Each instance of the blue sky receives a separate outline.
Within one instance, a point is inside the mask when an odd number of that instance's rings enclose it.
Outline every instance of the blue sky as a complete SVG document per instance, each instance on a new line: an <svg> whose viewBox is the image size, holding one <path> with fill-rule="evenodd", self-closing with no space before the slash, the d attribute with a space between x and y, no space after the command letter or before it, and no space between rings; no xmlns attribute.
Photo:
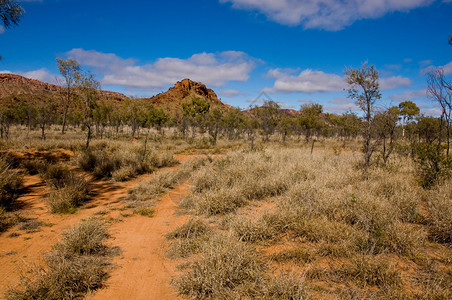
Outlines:
<svg viewBox="0 0 452 300"><path fill-rule="evenodd" d="M10 72L48 82L55 82L58 75L55 58L74 58L101 80L103 89L116 91L139 97L150 96L166 90L180 79L187 78L202 82L216 91L224 103L246 108L263 92L283 107L297 109L304 103L313 102L322 104L327 112L342 113L350 109L357 110L353 102L346 97L343 71L345 67L360 67L365 60L379 69L382 97L379 106L388 107L409 99L417 103L425 114L436 114L439 110L426 95L426 71L433 66L442 66L449 79L452 74L452 46L446 42L452 33L452 0L341 0L251 0L145 1L30 0L19 1L26 11L18 27L8 29L0 28L0 73Z"/></svg>

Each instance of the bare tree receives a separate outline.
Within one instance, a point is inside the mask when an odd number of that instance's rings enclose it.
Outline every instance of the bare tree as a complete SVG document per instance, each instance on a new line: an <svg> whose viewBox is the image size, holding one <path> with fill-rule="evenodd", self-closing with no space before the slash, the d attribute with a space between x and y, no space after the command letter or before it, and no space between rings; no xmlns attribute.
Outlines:
<svg viewBox="0 0 452 300"><path fill-rule="evenodd" d="M371 157L377 146L377 143L372 143L372 124L374 113L374 105L377 100L381 98L381 94L379 90L379 81L378 83L379 76L378 72L372 65L367 67L367 62L362 64L361 69L347 68L344 71L346 77L346 81L349 86L348 93L348 97L355 100L357 104L364 113L365 128L364 133L364 144L365 166L364 175L366 180L368 177L368 173Z"/></svg>
<svg viewBox="0 0 452 300"><path fill-rule="evenodd" d="M439 132L437 148L437 153L439 154L441 150L441 146L443 138L442 131L443 126L445 125L446 131L447 151L447 155L449 155L450 147L450 128L451 124L452 102L452 83L446 81L443 68L436 68L428 74L427 82L428 86L427 91L431 98L438 103L441 107L440 125Z"/></svg>
<svg viewBox="0 0 452 300"><path fill-rule="evenodd" d="M65 134L65 129L69 107L72 97L73 88L76 83L80 78L81 67L77 61L73 59L64 60L57 57L57 65L60 73L64 79L65 94L63 106L63 114L62 133Z"/></svg>

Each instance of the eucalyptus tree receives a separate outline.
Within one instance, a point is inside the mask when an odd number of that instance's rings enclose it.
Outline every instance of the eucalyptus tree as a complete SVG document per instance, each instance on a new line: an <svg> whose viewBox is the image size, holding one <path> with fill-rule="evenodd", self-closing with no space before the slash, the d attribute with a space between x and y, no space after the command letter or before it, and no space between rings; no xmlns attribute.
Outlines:
<svg viewBox="0 0 452 300"><path fill-rule="evenodd" d="M364 117L365 127L363 137L364 135L364 143L363 147L364 153L364 175L365 179L368 179L368 172L372 155L377 146L377 143L372 143L372 136L373 118L375 111L375 102L381 98L381 94L379 90L379 74L373 65L368 66L366 61L360 69L346 68L344 72L346 76L345 79L349 86L348 90L348 97L355 100L357 104L364 113Z"/></svg>
<svg viewBox="0 0 452 300"><path fill-rule="evenodd" d="M81 77L81 66L76 60L72 59L62 60L64 59L57 58L57 66L61 75L64 79L63 85L65 89L64 93L63 108L63 113L62 132L64 135L67 120L67 116L70 104L73 97L73 89L77 82L81 80L80 75Z"/></svg>
<svg viewBox="0 0 452 300"><path fill-rule="evenodd" d="M411 101L405 101L400 103L398 107L401 118L402 128L402 136L405 137L405 128L408 122L414 118L418 115L419 115L420 111L419 107L416 104Z"/></svg>

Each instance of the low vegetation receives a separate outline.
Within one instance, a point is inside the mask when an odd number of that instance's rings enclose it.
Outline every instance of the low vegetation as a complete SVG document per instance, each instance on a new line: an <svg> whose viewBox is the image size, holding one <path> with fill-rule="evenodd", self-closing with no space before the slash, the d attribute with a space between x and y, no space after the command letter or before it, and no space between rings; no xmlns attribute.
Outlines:
<svg viewBox="0 0 452 300"><path fill-rule="evenodd" d="M103 244L107 234L106 228L103 222L94 218L90 218L81 222L64 234L61 242L54 247L55 251L45 255L46 267L39 268L35 268L31 271L31 275L22 277L21 282L16 288L8 290L4 296L6 300L25 299L79 299L85 296L89 292L97 289L103 286L103 282L106 276L110 263L109 251Z"/></svg>

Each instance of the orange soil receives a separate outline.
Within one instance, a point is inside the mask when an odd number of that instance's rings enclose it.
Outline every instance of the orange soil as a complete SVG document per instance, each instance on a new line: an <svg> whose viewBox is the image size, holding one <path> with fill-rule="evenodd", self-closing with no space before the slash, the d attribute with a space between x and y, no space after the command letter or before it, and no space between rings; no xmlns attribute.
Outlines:
<svg viewBox="0 0 452 300"><path fill-rule="evenodd" d="M161 200L155 207L155 214L152 218L135 215L128 217L121 217L118 209L122 207L121 199L127 195L130 188L155 176L151 174L141 176L131 181L120 183L113 183L100 180L92 182L93 199L75 213L71 215L55 215L50 213L45 203L45 197L49 190L38 176L25 176L25 183L26 193L17 200L24 205L20 213L28 218L36 218L41 221L54 225L50 227L42 226L38 232L26 233L13 227L0 234L0 296L10 287L17 285L21 274L25 274L33 265L43 265L43 254L52 250L52 245L56 244L61 238L61 234L84 218L102 211L107 213L105 217L110 217L120 221L113 224L110 228L111 238L108 243L112 246L119 246L123 252L121 256L114 259L114 263L119 266L111 272L111 276L106 283L107 287L89 296L98 299L176 299L175 291L170 287L170 280L176 273L176 262L165 257L168 245L163 235L175 229L186 221L187 217L175 215L176 206L182 197L188 194L187 184L178 187L163 196ZM12 233L20 233L19 237L7 237ZM189 156L180 156L178 160L184 160Z"/></svg>
<svg viewBox="0 0 452 300"><path fill-rule="evenodd" d="M122 222L116 224L111 227L111 232L113 239L110 246L118 246L123 250L122 257L115 259L114 263L119 267L111 272L111 278L106 282L107 288L97 292L91 299L177 299L175 292L170 286L170 280L176 273L176 263L165 256L169 248L163 235L179 227L187 220L187 216L175 216L175 210L180 198L189 194L185 184L176 188L163 196L161 201L155 208L155 214L153 218L143 217L137 217L129 218Z"/></svg>

